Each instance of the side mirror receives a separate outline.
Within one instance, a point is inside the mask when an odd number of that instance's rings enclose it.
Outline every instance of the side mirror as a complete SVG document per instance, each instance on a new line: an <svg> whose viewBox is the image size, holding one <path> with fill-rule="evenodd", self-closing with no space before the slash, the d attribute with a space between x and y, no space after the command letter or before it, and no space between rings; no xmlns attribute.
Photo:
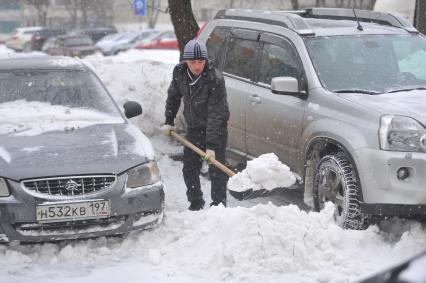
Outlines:
<svg viewBox="0 0 426 283"><path fill-rule="evenodd" d="M299 88L298 80L296 78L292 77L274 77L276 78L272 78L271 85L271 89L273 93L280 94L295 94L300 93Z"/></svg>
<svg viewBox="0 0 426 283"><path fill-rule="evenodd" d="M142 108L140 104L136 102L132 101L127 101L123 106L125 114L125 115L127 118L131 118L139 115L142 114Z"/></svg>

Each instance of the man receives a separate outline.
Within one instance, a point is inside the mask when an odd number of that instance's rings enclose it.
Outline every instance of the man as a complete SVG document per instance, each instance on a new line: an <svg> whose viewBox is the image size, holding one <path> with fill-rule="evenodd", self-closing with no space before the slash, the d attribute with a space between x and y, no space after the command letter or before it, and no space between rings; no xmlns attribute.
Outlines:
<svg viewBox="0 0 426 283"><path fill-rule="evenodd" d="M190 40L184 48L183 61L174 68L172 81L168 90L165 113L166 121L162 128L163 132L170 135L170 131L174 129L174 120L183 98L184 106L183 112L187 127L186 138L192 143L206 152L205 160L215 159L221 162L225 162L225 152L227 141L227 125L229 114L224 78L220 72L214 68L213 62L208 60L206 45L196 40ZM183 160L183 175L187 190L187 197L190 203L189 210L201 210L205 203L201 189L199 174L202 164L201 157L185 146ZM211 164L209 170L211 181L211 194L212 202L209 206L222 204L226 206L226 185L229 177Z"/></svg>

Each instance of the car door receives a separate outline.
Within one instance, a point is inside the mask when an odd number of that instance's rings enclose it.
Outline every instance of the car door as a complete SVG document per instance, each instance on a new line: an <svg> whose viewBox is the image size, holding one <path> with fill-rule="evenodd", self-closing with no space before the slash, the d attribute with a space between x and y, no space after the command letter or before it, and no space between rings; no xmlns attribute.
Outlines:
<svg viewBox="0 0 426 283"><path fill-rule="evenodd" d="M296 165L298 145L302 131L302 125L305 105L306 103L302 96L277 94L272 93L271 88L271 80L275 77L293 77L297 78L299 82L299 86L303 86L303 70L301 62L296 50L289 40L283 37L263 32L260 36L260 49L258 63L258 71L255 78L256 83L252 87L252 91L248 94L247 101L246 123L247 149L248 154L256 157L261 154L273 152L284 162L292 168Z"/></svg>
<svg viewBox="0 0 426 283"><path fill-rule="evenodd" d="M225 58L223 65L223 72L225 79L230 116L228 127L229 134L228 143L229 148L241 155L245 155L246 151L245 131L246 121L246 105L248 97L257 91L253 88L253 81L256 59L258 51L258 37L259 33L256 31L240 29L232 29L226 45Z"/></svg>

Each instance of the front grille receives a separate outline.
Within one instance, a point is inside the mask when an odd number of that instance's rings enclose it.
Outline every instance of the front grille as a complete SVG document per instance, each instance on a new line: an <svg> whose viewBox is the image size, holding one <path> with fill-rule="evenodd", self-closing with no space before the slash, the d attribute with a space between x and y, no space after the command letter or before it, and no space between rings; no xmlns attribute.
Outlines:
<svg viewBox="0 0 426 283"><path fill-rule="evenodd" d="M39 193L57 196L65 196L80 195L92 193L100 191L108 188L115 182L116 178L114 175L105 175L99 176L81 176L63 177L40 179L31 180L27 180L22 182L24 187L29 190Z"/></svg>

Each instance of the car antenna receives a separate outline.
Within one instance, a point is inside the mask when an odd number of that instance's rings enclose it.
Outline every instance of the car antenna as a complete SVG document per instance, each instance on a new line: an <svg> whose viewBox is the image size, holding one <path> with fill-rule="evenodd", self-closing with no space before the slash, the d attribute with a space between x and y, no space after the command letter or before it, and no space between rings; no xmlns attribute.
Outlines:
<svg viewBox="0 0 426 283"><path fill-rule="evenodd" d="M361 25L359 20L356 14L355 9L353 9L353 11L356 21L357 19L357 25L358 23L357 28L358 30L363 31L363 29L362 25Z"/></svg>

